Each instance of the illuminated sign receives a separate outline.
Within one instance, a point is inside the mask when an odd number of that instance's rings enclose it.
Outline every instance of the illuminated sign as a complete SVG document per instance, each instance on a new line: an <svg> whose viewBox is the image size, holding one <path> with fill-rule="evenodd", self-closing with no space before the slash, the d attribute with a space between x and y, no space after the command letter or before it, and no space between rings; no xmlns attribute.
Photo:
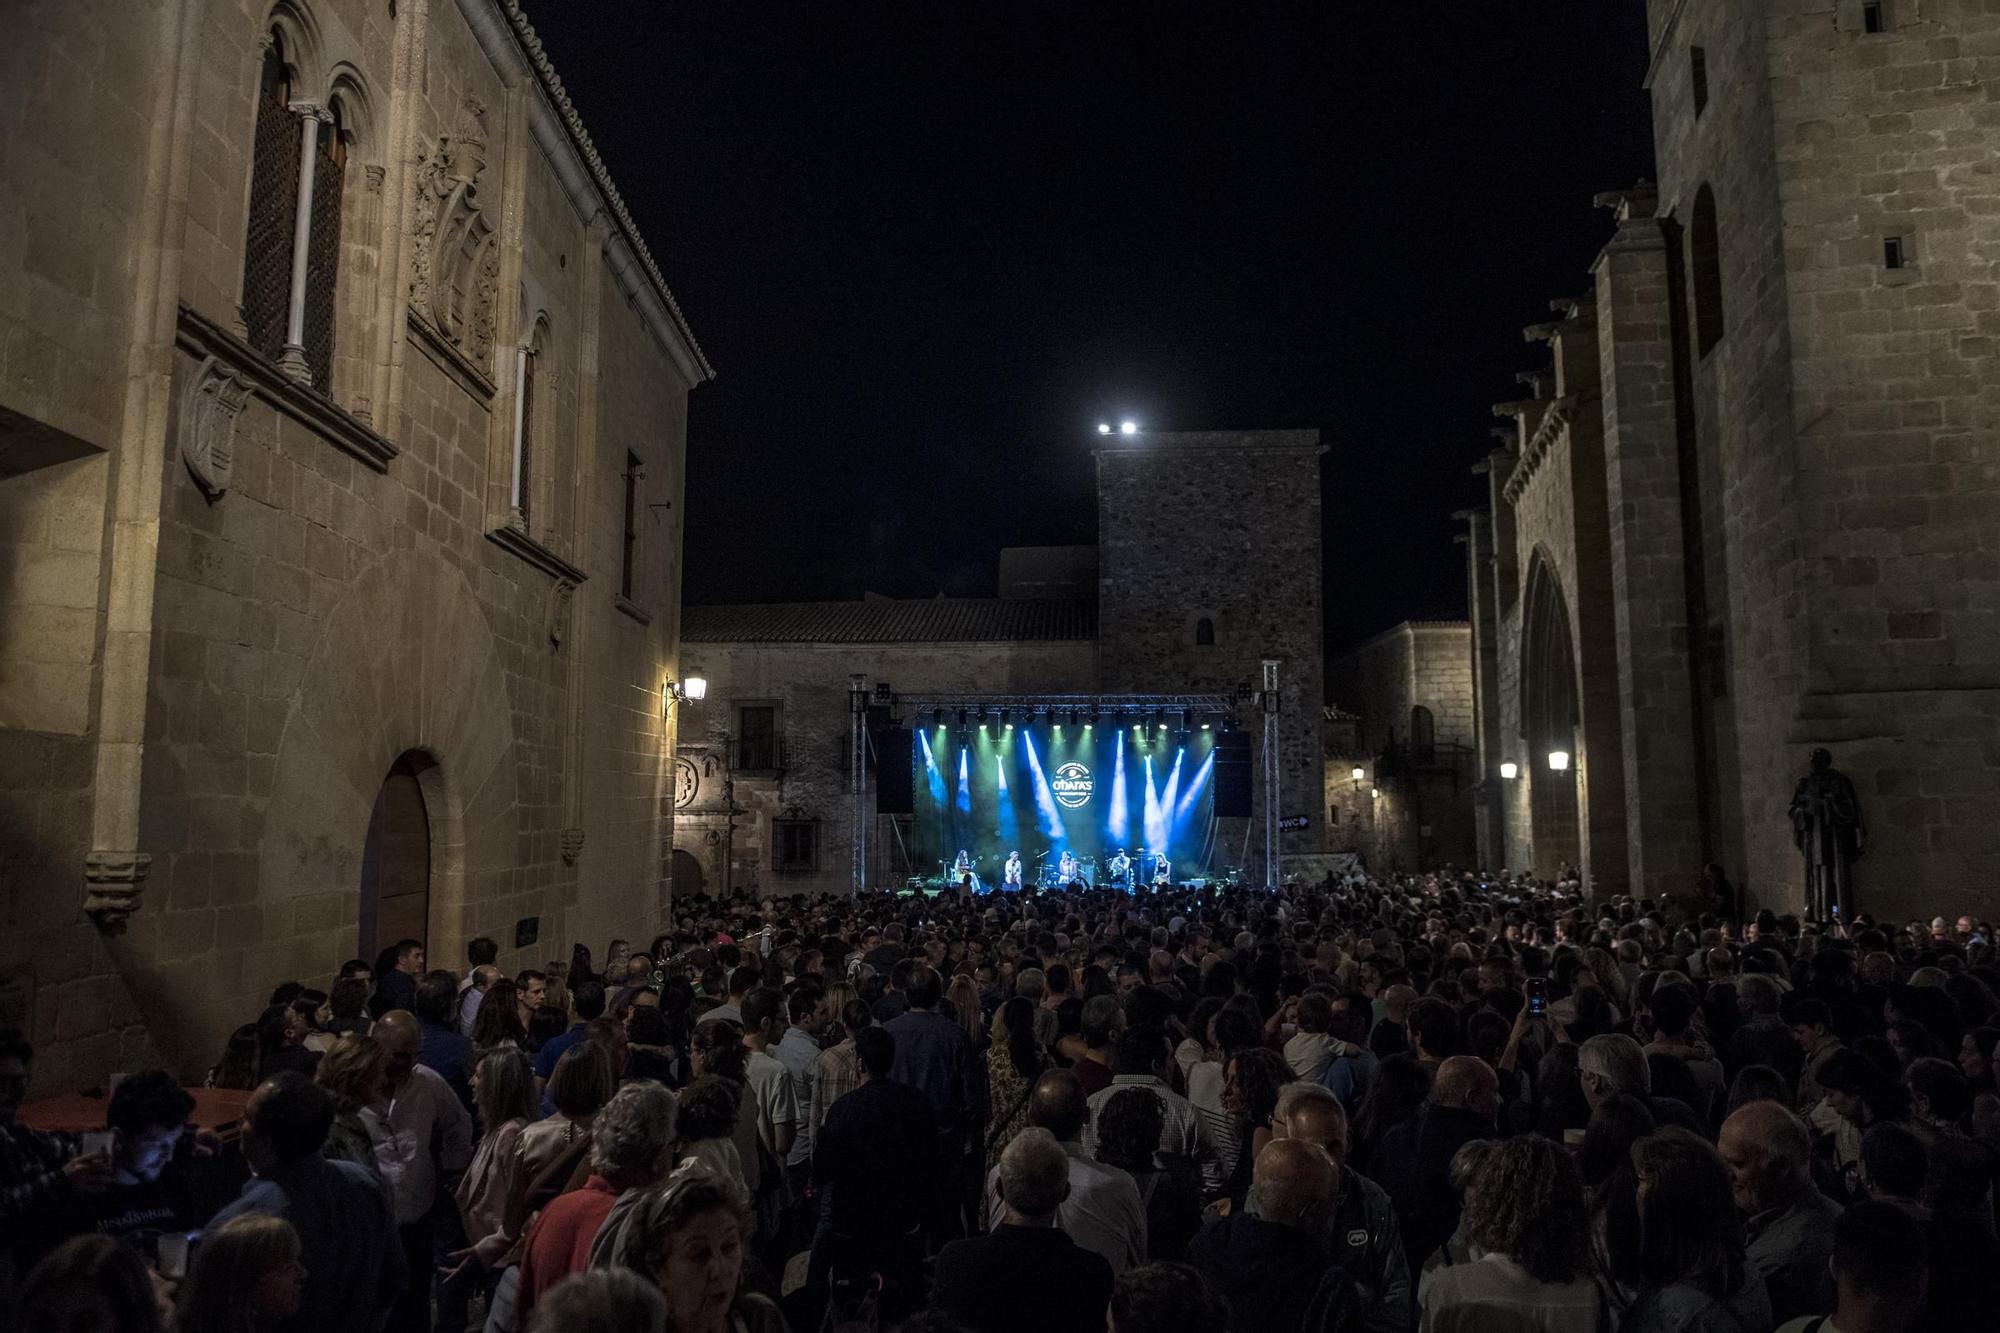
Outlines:
<svg viewBox="0 0 2000 1333"><path fill-rule="evenodd" d="M1072 762L1059 767L1050 785L1057 803L1068 809L1076 809L1085 805L1093 795L1094 784L1090 770L1082 764Z"/></svg>

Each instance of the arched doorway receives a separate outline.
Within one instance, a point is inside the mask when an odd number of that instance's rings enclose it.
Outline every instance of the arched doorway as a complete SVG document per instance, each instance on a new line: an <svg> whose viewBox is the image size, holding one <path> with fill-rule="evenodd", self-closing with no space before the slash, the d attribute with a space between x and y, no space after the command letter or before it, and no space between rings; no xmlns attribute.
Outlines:
<svg viewBox="0 0 2000 1333"><path fill-rule="evenodd" d="M687 850L676 848L671 854L671 886L675 898L698 896L704 892L704 876L700 860Z"/></svg>
<svg viewBox="0 0 2000 1333"><path fill-rule="evenodd" d="M435 781L436 762L421 751L407 751L393 763L376 796L362 856L359 934L359 957L372 960L378 951L405 938L426 941L428 936L432 863L432 824L425 792L426 780Z"/></svg>
<svg viewBox="0 0 2000 1333"><path fill-rule="evenodd" d="M1523 642L1522 727L1528 750L1530 841L1537 876L1553 880L1564 867L1582 870L1578 785L1579 719L1577 669L1567 605L1561 586L1545 558L1536 558L1529 577ZM1562 767L1553 766L1551 756L1560 756Z"/></svg>

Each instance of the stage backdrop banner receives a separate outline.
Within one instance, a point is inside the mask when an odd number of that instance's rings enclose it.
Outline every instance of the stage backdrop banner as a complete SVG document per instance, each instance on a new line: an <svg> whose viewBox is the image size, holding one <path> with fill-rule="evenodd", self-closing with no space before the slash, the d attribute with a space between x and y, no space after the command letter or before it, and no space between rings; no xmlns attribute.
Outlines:
<svg viewBox="0 0 2000 1333"><path fill-rule="evenodd" d="M1030 885L1068 851L1093 870L1086 876L1101 886L1111 881L1110 861L1122 850L1133 862L1133 874L1150 883L1159 854L1168 857L1176 879L1195 874L1214 813L1216 734L1209 730L1158 726L996 724L918 728L911 756L914 859L942 874L963 850L986 887L999 885L1009 853L1019 851Z"/></svg>

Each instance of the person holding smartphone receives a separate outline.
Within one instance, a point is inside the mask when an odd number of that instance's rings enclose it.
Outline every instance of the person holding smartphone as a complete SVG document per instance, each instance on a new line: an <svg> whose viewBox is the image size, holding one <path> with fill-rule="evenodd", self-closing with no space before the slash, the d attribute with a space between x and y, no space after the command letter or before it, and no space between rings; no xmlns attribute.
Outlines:
<svg viewBox="0 0 2000 1333"><path fill-rule="evenodd" d="M166 1070L147 1070L123 1078L109 1100L102 1139L84 1136L86 1150L101 1147L109 1163L110 1182L101 1192L73 1192L62 1214L62 1228L67 1235L94 1233L119 1237L150 1249L159 1235L190 1231L199 1221L188 1216L191 1201L170 1169L187 1128L195 1101Z"/></svg>

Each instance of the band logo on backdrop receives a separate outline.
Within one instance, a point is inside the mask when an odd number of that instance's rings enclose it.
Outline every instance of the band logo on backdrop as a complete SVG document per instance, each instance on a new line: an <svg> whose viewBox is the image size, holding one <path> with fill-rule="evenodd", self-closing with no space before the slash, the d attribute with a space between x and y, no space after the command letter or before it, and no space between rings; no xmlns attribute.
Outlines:
<svg viewBox="0 0 2000 1333"><path fill-rule="evenodd" d="M1060 766L1049 786L1058 804L1067 809L1078 809L1087 804L1093 795L1094 782L1089 768L1080 763L1071 762Z"/></svg>

